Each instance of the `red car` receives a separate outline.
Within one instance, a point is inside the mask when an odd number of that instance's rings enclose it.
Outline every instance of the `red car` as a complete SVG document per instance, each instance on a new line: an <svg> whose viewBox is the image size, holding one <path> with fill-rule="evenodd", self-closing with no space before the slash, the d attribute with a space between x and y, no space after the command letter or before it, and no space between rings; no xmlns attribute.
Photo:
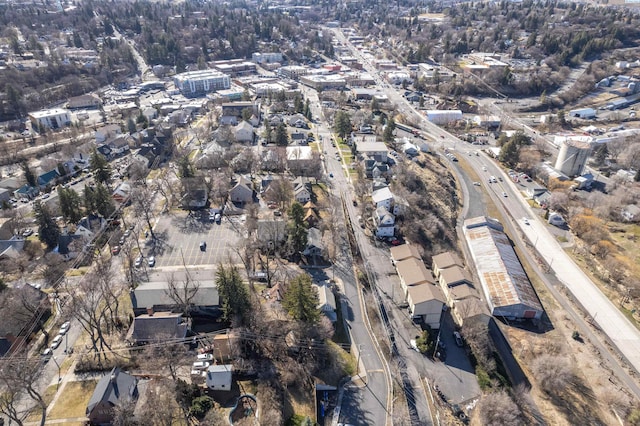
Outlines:
<svg viewBox="0 0 640 426"><path fill-rule="evenodd" d="M395 239L391 241L391 245L396 246L400 245L402 243L399 240Z"/></svg>
<svg viewBox="0 0 640 426"><path fill-rule="evenodd" d="M114 246L111 251L112 253L112 255L118 255L121 249L120 246Z"/></svg>

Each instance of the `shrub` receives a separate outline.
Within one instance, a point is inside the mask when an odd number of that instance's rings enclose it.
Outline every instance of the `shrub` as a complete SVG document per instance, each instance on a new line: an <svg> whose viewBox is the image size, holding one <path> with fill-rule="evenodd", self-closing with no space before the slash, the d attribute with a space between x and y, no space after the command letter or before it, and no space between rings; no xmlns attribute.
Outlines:
<svg viewBox="0 0 640 426"><path fill-rule="evenodd" d="M488 373L479 365L477 365L475 371L478 383L480 387L483 391L488 389L492 387L491 379L490 378Z"/></svg>
<svg viewBox="0 0 640 426"><path fill-rule="evenodd" d="M214 406L214 402L212 398L207 396L201 396L194 399L191 406L191 414L197 418L202 419L210 409Z"/></svg>

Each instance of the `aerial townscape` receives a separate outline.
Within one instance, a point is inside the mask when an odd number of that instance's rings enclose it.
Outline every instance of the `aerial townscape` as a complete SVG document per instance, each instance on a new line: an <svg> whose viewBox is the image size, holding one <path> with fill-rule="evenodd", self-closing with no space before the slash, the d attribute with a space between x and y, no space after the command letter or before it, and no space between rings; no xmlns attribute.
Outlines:
<svg viewBox="0 0 640 426"><path fill-rule="evenodd" d="M267 426L640 425L640 116L640 13L638 0L371 1L249 0L130 0L0 0L0 425L112 425L116 426L261 425Z"/></svg>

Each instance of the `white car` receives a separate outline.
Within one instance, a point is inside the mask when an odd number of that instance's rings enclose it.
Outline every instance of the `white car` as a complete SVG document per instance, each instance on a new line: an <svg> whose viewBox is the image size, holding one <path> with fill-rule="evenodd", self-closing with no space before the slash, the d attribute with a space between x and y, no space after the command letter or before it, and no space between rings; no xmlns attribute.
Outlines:
<svg viewBox="0 0 640 426"><path fill-rule="evenodd" d="M59 334L53 340L50 346L51 349L53 350L59 347L63 339L63 336Z"/></svg>
<svg viewBox="0 0 640 426"><path fill-rule="evenodd" d="M523 221L525 225L529 225L529 221L528 218L524 217L523 216Z"/></svg>
<svg viewBox="0 0 640 426"><path fill-rule="evenodd" d="M206 370L211 365L210 362L204 361L196 361L198 362L194 362L192 366L192 370Z"/></svg>
<svg viewBox="0 0 640 426"><path fill-rule="evenodd" d="M43 362L45 363L49 361L52 356L53 352L51 348L47 348L42 352L41 357Z"/></svg>
<svg viewBox="0 0 640 426"><path fill-rule="evenodd" d="M134 266L136 267L140 267L142 264L143 258L142 256L138 256L135 260Z"/></svg>
<svg viewBox="0 0 640 426"><path fill-rule="evenodd" d="M61 335L65 335L68 331L70 327L70 322L68 321L64 323L63 323L59 331L60 336Z"/></svg>
<svg viewBox="0 0 640 426"><path fill-rule="evenodd" d="M213 355L209 353L204 353L206 354L198 354L197 356L197 360L200 361L206 361L210 362L213 361Z"/></svg>
<svg viewBox="0 0 640 426"><path fill-rule="evenodd" d="M148 266L151 267L155 266L155 263L156 261L154 256L150 256L148 259Z"/></svg>

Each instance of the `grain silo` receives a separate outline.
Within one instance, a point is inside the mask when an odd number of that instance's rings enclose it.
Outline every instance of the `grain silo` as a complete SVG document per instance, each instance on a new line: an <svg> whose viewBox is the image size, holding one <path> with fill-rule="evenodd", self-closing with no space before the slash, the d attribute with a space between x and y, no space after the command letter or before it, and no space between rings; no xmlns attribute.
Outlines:
<svg viewBox="0 0 640 426"><path fill-rule="evenodd" d="M555 169L564 174L571 177L581 175L591 151L591 143L582 140L578 140L567 138L561 144L557 160L555 164Z"/></svg>

